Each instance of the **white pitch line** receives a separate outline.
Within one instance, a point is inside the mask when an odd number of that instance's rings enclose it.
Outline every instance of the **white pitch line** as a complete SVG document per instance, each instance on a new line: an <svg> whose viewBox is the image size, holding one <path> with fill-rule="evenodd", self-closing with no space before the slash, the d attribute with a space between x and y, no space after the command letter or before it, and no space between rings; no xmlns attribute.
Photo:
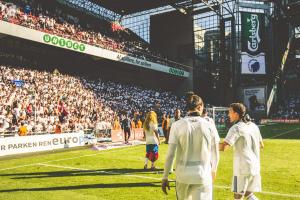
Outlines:
<svg viewBox="0 0 300 200"><path fill-rule="evenodd" d="M300 129L300 128L295 128L297 129L290 130L277 135L273 136L269 138L266 139L273 139L280 136L293 132Z"/></svg>
<svg viewBox="0 0 300 200"><path fill-rule="evenodd" d="M47 163L61 161L69 160L85 157L87 157L99 155L105 153L109 153L122 151L128 149L125 147L129 147L131 146L126 146L123 148L117 148L116 150L112 151L108 151L109 149L102 150L98 153L93 154L89 154L80 156L73 157L60 159L47 161L46 162L32 163L33 164L20 165L13 167L8 168L4 168L0 169L0 171L2 171L14 169L30 166L38 165L42 163Z"/></svg>
<svg viewBox="0 0 300 200"><path fill-rule="evenodd" d="M68 169L76 170L83 171L93 171L95 170L91 170L82 168L71 167L67 166L53 165L41 163L35 165L39 165L49 167L59 168Z"/></svg>
<svg viewBox="0 0 300 200"><path fill-rule="evenodd" d="M65 166L56 165L52 165L41 163L39 165L51 167L67 169L70 169L82 171L96 171L100 173L104 173L114 175L128 176L131 177L142 178L146 179L157 180L161 181L161 178L152 177L139 175L134 175L130 173L119 173L102 171L92 170L88 169L80 168ZM259 193L269 195L285 197L294 198L299 198L300 200L300 194L289 194L279 193L273 192L263 191ZM228 186L214 185L215 188L226 189L230 189L230 187ZM175 180L169 179L170 181L174 181Z"/></svg>
<svg viewBox="0 0 300 200"><path fill-rule="evenodd" d="M15 167L5 168L0 169L0 171L2 171L14 169L25 167L30 166L34 166L38 164L36 163L33 164L21 165Z"/></svg>

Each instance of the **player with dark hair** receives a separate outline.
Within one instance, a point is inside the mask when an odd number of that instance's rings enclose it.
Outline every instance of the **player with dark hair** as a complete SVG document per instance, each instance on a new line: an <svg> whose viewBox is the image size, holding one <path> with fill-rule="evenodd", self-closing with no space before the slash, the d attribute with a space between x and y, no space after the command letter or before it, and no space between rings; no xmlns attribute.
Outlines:
<svg viewBox="0 0 300 200"><path fill-rule="evenodd" d="M165 194L167 194L167 188L170 189L169 184L168 177L176 151L176 192L178 200L185 200L189 199L198 200L212 200L212 183L215 178L219 159L219 154L218 150L219 138L218 134L214 125L206 120L202 116L201 117L204 105L202 100L199 96L192 94L187 99L187 106L188 116L173 123L170 132L169 145L167 154L162 182L162 189Z"/></svg>
<svg viewBox="0 0 300 200"><path fill-rule="evenodd" d="M230 105L228 117L230 118L230 122L234 124L230 129L223 143L220 144L220 151L224 151L227 146L234 146L234 154L233 175L233 179L232 190L234 193L234 200L241 200L244 196L249 200L259 200L254 194L254 192L261 192L260 160L260 148L263 148L263 143L261 135L258 126L253 123L250 118L246 113L246 108L243 104L239 103L234 103Z"/></svg>

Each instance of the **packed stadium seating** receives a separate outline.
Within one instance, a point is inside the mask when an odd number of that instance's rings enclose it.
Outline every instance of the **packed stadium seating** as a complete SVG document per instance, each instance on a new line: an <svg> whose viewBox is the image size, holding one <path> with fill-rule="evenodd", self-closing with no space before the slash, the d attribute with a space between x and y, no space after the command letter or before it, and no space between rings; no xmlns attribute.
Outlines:
<svg viewBox="0 0 300 200"><path fill-rule="evenodd" d="M21 122L25 122L29 132L54 132L56 126L60 126L64 132L93 128L103 121L110 122L114 116L114 112L108 107L107 107L97 99L92 91L86 90L78 78L65 75L53 74L44 72L1 66L1 110L1 117L2 130L13 132L17 131Z"/></svg>
<svg viewBox="0 0 300 200"><path fill-rule="evenodd" d="M295 93L288 96L283 103L284 104L279 105L273 115L273 118L278 119L300 119L300 95L299 93Z"/></svg>
<svg viewBox="0 0 300 200"><path fill-rule="evenodd" d="M147 111L151 109L157 109L158 112L164 112L173 113L175 108L183 109L183 105L184 101L170 92L164 92L156 90L144 88L132 85L128 85L112 82L106 82L99 80L92 80L81 77L75 77L67 75L61 75L56 69L54 72L38 71L26 68L18 68L11 66L0 66L1 73L0 94L1 92L0 121L0 132L16 133L23 122L27 125L28 132L36 134L41 133L47 133L77 131L91 129L98 130L111 129L111 126L116 118L125 112L131 115L142 119Z"/></svg>
<svg viewBox="0 0 300 200"><path fill-rule="evenodd" d="M51 12L50 13L49 8L43 8L43 5L35 1L28 2L22 1L17 1L19 4L3 2L0 1L0 19L5 21L23 26L40 31L49 33L66 38L71 39L95 46L118 52L142 59L174 67L181 68L180 64L171 61L167 59L155 50L153 50L149 44L141 39L128 29L123 28L115 28L114 23L106 21L96 25L94 24L87 24L80 21L80 18L64 13L61 9L56 9Z"/></svg>

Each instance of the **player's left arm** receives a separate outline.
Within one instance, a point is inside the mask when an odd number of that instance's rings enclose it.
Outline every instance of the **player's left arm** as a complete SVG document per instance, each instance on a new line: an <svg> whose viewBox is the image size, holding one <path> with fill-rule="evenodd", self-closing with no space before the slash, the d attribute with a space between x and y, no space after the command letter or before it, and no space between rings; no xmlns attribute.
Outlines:
<svg viewBox="0 0 300 200"><path fill-rule="evenodd" d="M240 136L238 126L235 126L235 125L231 127L228 132L227 135L222 143L219 144L219 150L221 151L225 151L229 146L233 146L236 141L237 141Z"/></svg>

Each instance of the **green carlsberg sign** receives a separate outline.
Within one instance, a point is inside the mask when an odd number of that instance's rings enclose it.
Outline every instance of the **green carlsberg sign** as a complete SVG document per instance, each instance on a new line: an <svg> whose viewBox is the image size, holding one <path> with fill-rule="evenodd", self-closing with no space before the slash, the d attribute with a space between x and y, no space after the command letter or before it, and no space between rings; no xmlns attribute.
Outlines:
<svg viewBox="0 0 300 200"><path fill-rule="evenodd" d="M257 13L252 13L242 12L242 52L246 52L253 55L256 55L262 52L263 52L263 43L264 37L263 39L264 27L264 21L263 14Z"/></svg>

